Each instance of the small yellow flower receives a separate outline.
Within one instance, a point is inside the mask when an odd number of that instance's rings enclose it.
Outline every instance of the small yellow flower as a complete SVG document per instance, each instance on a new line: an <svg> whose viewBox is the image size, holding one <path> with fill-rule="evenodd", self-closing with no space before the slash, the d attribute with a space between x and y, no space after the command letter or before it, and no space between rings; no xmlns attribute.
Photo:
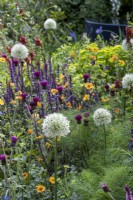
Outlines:
<svg viewBox="0 0 133 200"><path fill-rule="evenodd" d="M94 85L91 83L85 83L85 88L89 90L94 88Z"/></svg>
<svg viewBox="0 0 133 200"><path fill-rule="evenodd" d="M65 99L65 96L63 95L60 97L62 101Z"/></svg>
<svg viewBox="0 0 133 200"><path fill-rule="evenodd" d="M49 179L49 181L51 184L55 184L55 177L51 176Z"/></svg>
<svg viewBox="0 0 133 200"><path fill-rule="evenodd" d="M68 102L66 103L67 107L72 108L71 102Z"/></svg>
<svg viewBox="0 0 133 200"><path fill-rule="evenodd" d="M58 90L56 89L51 89L51 92L54 96L57 92L58 94Z"/></svg>
<svg viewBox="0 0 133 200"><path fill-rule="evenodd" d="M28 172L24 172L22 175L24 179L27 179L29 175Z"/></svg>
<svg viewBox="0 0 133 200"><path fill-rule="evenodd" d="M37 103L37 107L41 107L42 103L41 105L41 102L38 101Z"/></svg>
<svg viewBox="0 0 133 200"><path fill-rule="evenodd" d="M37 124L42 124L43 123L43 119L39 119L37 122Z"/></svg>
<svg viewBox="0 0 133 200"><path fill-rule="evenodd" d="M4 105L4 102L1 98L0 101L0 105Z"/></svg>
<svg viewBox="0 0 133 200"><path fill-rule="evenodd" d="M66 82L63 87L66 88L67 88L69 84L67 83L69 82Z"/></svg>
<svg viewBox="0 0 133 200"><path fill-rule="evenodd" d="M14 100L10 101L10 104L14 104L18 103Z"/></svg>
<svg viewBox="0 0 133 200"><path fill-rule="evenodd" d="M85 94L85 96L83 98L84 101L89 100L90 96L87 94Z"/></svg>
<svg viewBox="0 0 133 200"><path fill-rule="evenodd" d="M70 53L70 56L73 57L77 54L73 51L73 52Z"/></svg>
<svg viewBox="0 0 133 200"><path fill-rule="evenodd" d="M38 136L34 139L40 140L44 138L44 136L42 135Z"/></svg>
<svg viewBox="0 0 133 200"><path fill-rule="evenodd" d="M110 85L110 89L113 90L115 89L115 84L111 84L113 85Z"/></svg>
<svg viewBox="0 0 133 200"><path fill-rule="evenodd" d="M47 148L50 148L51 146L52 145L48 142L45 143L45 144Z"/></svg>
<svg viewBox="0 0 133 200"><path fill-rule="evenodd" d="M115 108L114 111L115 113L119 114L120 113L120 109L119 108Z"/></svg>
<svg viewBox="0 0 133 200"><path fill-rule="evenodd" d="M28 134L32 134L33 132L33 130L31 129L29 129L27 130Z"/></svg>
<svg viewBox="0 0 133 200"><path fill-rule="evenodd" d="M107 98L101 97L101 102L107 102L111 99L109 98Z"/></svg>
<svg viewBox="0 0 133 200"><path fill-rule="evenodd" d="M32 114L32 119L39 119L39 114L35 113Z"/></svg>
<svg viewBox="0 0 133 200"><path fill-rule="evenodd" d="M95 48L92 48L93 53L94 52L98 52L99 49L97 47L93 47Z"/></svg>
<svg viewBox="0 0 133 200"><path fill-rule="evenodd" d="M62 83L62 81L57 82L57 85L61 85Z"/></svg>
<svg viewBox="0 0 133 200"><path fill-rule="evenodd" d="M127 64L122 60L120 60L118 61L121 66L125 66Z"/></svg>
<svg viewBox="0 0 133 200"><path fill-rule="evenodd" d="M43 158L39 157L36 157L36 160L40 162L43 161Z"/></svg>
<svg viewBox="0 0 133 200"><path fill-rule="evenodd" d="M78 110L80 110L82 107L80 104L77 109Z"/></svg>
<svg viewBox="0 0 133 200"><path fill-rule="evenodd" d="M15 85L15 84L11 82L10 85L12 87L16 86Z"/></svg>
<svg viewBox="0 0 133 200"><path fill-rule="evenodd" d="M66 77L62 74L60 74L60 79L64 79Z"/></svg>
<svg viewBox="0 0 133 200"><path fill-rule="evenodd" d="M6 59L2 57L1 59L0 57L0 62L6 62Z"/></svg>
<svg viewBox="0 0 133 200"><path fill-rule="evenodd" d="M39 193L41 193L45 191L46 190L45 186L41 185L37 185L36 187L36 191Z"/></svg>

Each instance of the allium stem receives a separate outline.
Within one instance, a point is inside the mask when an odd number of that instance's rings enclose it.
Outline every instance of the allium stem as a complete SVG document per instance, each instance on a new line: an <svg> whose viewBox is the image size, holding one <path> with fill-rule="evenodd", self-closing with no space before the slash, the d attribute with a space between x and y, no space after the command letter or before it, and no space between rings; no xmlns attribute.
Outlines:
<svg viewBox="0 0 133 200"><path fill-rule="evenodd" d="M106 162L106 134L105 125L103 126L104 130L104 165Z"/></svg>
<svg viewBox="0 0 133 200"><path fill-rule="evenodd" d="M115 200L111 193L109 191L108 193L112 200Z"/></svg>
<svg viewBox="0 0 133 200"><path fill-rule="evenodd" d="M125 117L126 105L126 97L124 97L123 102L123 111Z"/></svg>
<svg viewBox="0 0 133 200"><path fill-rule="evenodd" d="M57 139L58 139L56 135L55 142L55 153L54 164L55 178L55 200L57 200Z"/></svg>

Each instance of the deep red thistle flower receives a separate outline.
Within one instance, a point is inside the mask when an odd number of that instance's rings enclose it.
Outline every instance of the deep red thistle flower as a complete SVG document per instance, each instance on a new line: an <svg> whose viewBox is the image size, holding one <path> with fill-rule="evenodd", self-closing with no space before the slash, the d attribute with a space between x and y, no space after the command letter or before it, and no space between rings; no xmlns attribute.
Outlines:
<svg viewBox="0 0 133 200"><path fill-rule="evenodd" d="M127 27L125 28L126 32L126 39L127 43L130 43L130 39L132 38L133 34L133 28L131 27Z"/></svg>
<svg viewBox="0 0 133 200"><path fill-rule="evenodd" d="M41 72L40 71L36 71L35 70L34 75L38 80L41 74Z"/></svg>
<svg viewBox="0 0 133 200"><path fill-rule="evenodd" d="M36 46L42 46L42 42L39 38L35 38L35 42Z"/></svg>
<svg viewBox="0 0 133 200"><path fill-rule="evenodd" d="M90 75L89 74L85 74L83 75L84 81L85 82L87 82L88 78L90 78Z"/></svg>
<svg viewBox="0 0 133 200"><path fill-rule="evenodd" d="M35 56L35 53L34 52L30 52L29 54L31 58L31 60L33 60Z"/></svg>
<svg viewBox="0 0 133 200"><path fill-rule="evenodd" d="M30 105L31 109L36 108L34 107L38 104L37 103L33 101L29 103L31 104Z"/></svg>
<svg viewBox="0 0 133 200"><path fill-rule="evenodd" d="M23 98L21 99L24 100L25 102L27 94L25 92L19 95Z"/></svg>
<svg viewBox="0 0 133 200"><path fill-rule="evenodd" d="M28 56L25 60L28 65L30 62L30 58Z"/></svg>
<svg viewBox="0 0 133 200"><path fill-rule="evenodd" d="M16 58L15 60L13 60L14 65L17 66L19 62Z"/></svg>
<svg viewBox="0 0 133 200"><path fill-rule="evenodd" d="M88 126L89 120L88 119L84 119L83 122L84 122L84 126Z"/></svg>
<svg viewBox="0 0 133 200"><path fill-rule="evenodd" d="M103 183L102 186L103 191L106 192L110 192L110 191L106 183Z"/></svg>
<svg viewBox="0 0 133 200"><path fill-rule="evenodd" d="M77 124L81 124L82 116L79 114L75 116L75 118L77 122Z"/></svg>
<svg viewBox="0 0 133 200"><path fill-rule="evenodd" d="M48 84L48 81L44 80L43 79L40 83L43 89L47 89L46 88Z"/></svg>
<svg viewBox="0 0 133 200"><path fill-rule="evenodd" d="M2 54L2 57L6 59L7 57L7 55L6 54Z"/></svg>
<svg viewBox="0 0 133 200"><path fill-rule="evenodd" d="M1 154L0 157L0 159L2 163L2 165L6 165L6 155L5 154Z"/></svg>
<svg viewBox="0 0 133 200"><path fill-rule="evenodd" d="M121 88L122 85L120 80L116 80L114 81L115 87L116 88Z"/></svg>
<svg viewBox="0 0 133 200"><path fill-rule="evenodd" d="M35 103L39 102L41 100L37 97L34 97L33 100Z"/></svg>
<svg viewBox="0 0 133 200"><path fill-rule="evenodd" d="M26 37L22 36L21 35L19 40L22 44L26 45L24 44L28 44L27 43Z"/></svg>
<svg viewBox="0 0 133 200"><path fill-rule="evenodd" d="M63 89L63 87L61 86L57 86L57 89L60 94L62 93Z"/></svg>
<svg viewBox="0 0 133 200"><path fill-rule="evenodd" d="M16 136L12 136L11 139L11 146L15 146L18 139Z"/></svg>

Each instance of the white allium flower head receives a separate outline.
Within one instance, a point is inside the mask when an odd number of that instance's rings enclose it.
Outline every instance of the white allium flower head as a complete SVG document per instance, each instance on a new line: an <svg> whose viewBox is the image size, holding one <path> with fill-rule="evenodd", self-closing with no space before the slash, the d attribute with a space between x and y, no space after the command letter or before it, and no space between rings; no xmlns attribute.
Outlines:
<svg viewBox="0 0 133 200"><path fill-rule="evenodd" d="M11 52L11 56L18 59L22 60L26 58L27 58L28 54L28 50L26 46L20 43L19 43L17 44L16 44L12 47Z"/></svg>
<svg viewBox="0 0 133 200"><path fill-rule="evenodd" d="M57 136L64 136L68 135L68 134L70 131L70 125L68 119L60 113L52 113L54 114L49 114L44 120L43 124L42 125L43 132L45 136L52 138L56 137Z"/></svg>
<svg viewBox="0 0 133 200"><path fill-rule="evenodd" d="M112 116L110 112L106 109L102 108L97 109L94 113L93 118L93 119L96 126L100 126L105 125L105 126L111 123Z"/></svg>
<svg viewBox="0 0 133 200"><path fill-rule="evenodd" d="M125 38L122 42L122 49L125 51L129 50L128 49L128 45L126 40ZM133 50L133 39L130 39L130 43Z"/></svg>
<svg viewBox="0 0 133 200"><path fill-rule="evenodd" d="M48 18L44 23L44 28L47 29L56 29L57 28L57 24L56 21L50 18Z"/></svg>
<svg viewBox="0 0 133 200"><path fill-rule="evenodd" d="M124 88L129 90L133 88L133 73L131 74L127 74L123 77L122 82L123 89Z"/></svg>

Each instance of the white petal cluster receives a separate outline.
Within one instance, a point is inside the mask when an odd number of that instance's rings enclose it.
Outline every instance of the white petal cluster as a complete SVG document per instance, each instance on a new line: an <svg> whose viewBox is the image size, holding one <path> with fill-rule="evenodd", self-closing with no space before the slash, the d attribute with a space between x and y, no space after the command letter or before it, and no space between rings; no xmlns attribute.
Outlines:
<svg viewBox="0 0 133 200"><path fill-rule="evenodd" d="M125 51L127 51L129 47L128 46L126 39L125 38L122 42L122 49ZM133 49L133 39L130 39L131 48Z"/></svg>
<svg viewBox="0 0 133 200"><path fill-rule="evenodd" d="M44 22L44 28L48 30L49 29L53 29L53 30L57 28L57 24L56 21L50 18L48 19Z"/></svg>
<svg viewBox="0 0 133 200"><path fill-rule="evenodd" d="M94 113L93 118L93 119L96 126L98 126L105 125L105 126L111 123L112 116L110 112L106 109L102 108L97 109Z"/></svg>
<svg viewBox="0 0 133 200"><path fill-rule="evenodd" d="M133 74L127 74L123 77L122 82L122 84L123 88L124 88L129 90L133 88Z"/></svg>
<svg viewBox="0 0 133 200"><path fill-rule="evenodd" d="M70 123L66 117L59 113L52 113L54 114L50 114L45 118L42 126L43 132L47 137L53 138L57 136L64 136L68 135L68 134L70 131L70 126L69 122Z"/></svg>
<svg viewBox="0 0 133 200"><path fill-rule="evenodd" d="M17 44L16 44L12 47L11 52L11 56L18 59L22 60L26 58L27 58L28 54L28 50L26 46L20 43L19 43Z"/></svg>

